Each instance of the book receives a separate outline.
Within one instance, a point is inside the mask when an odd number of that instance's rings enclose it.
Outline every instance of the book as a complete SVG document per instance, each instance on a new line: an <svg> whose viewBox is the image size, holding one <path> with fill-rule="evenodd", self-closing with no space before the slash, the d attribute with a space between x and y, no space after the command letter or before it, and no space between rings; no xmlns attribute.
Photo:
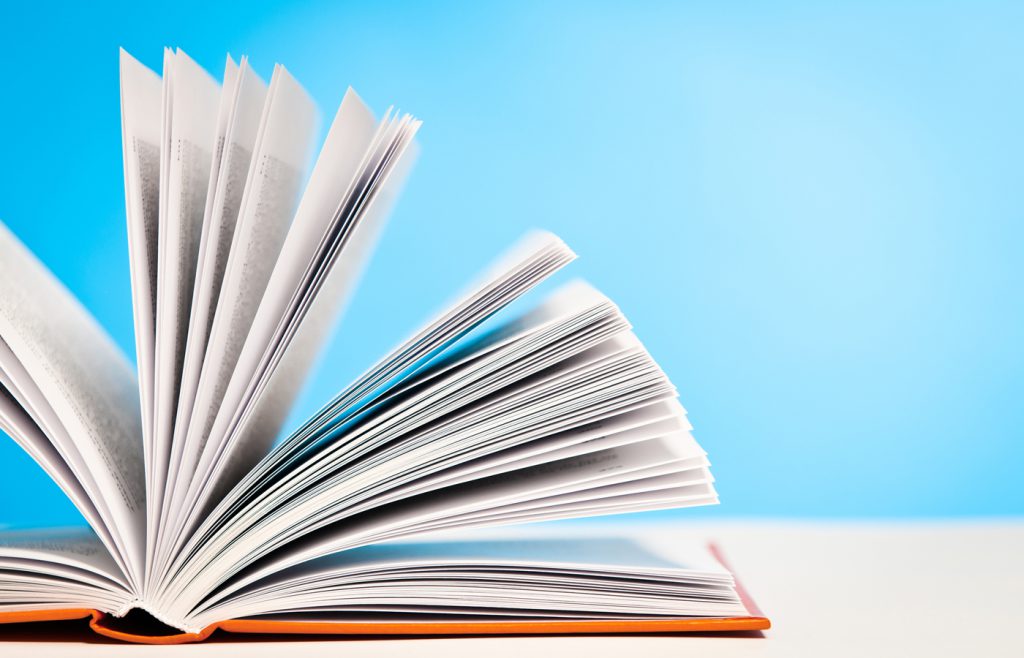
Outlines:
<svg viewBox="0 0 1024 658"><path fill-rule="evenodd" d="M390 109L379 120L351 88L346 92L314 161L319 112L306 90L279 64L267 84L243 58L227 58L220 84L181 50L165 49L162 76L120 51L122 144L136 367L81 304L12 233L0 224L0 427L31 456L79 510L88 528L11 530L0 533L0 622L89 618L94 629L111 637L155 644L196 641L214 632L429 633L623 632L762 629L769 625L713 549L703 545L652 546L626 537L498 540L473 535L473 528L717 503L712 474L673 387L615 304L583 280L570 281L530 306L515 303L576 258L564 241L542 230L526 235L449 304L290 433L285 419L355 285L415 159L418 118Z"/></svg>

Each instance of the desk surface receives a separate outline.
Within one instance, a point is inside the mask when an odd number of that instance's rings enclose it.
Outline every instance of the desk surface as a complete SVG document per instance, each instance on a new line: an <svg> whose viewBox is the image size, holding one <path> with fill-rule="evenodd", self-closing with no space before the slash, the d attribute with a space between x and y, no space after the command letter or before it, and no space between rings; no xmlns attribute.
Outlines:
<svg viewBox="0 0 1024 658"><path fill-rule="evenodd" d="M344 656L348 658L383 656L458 658L588 657L721 656L1024 656L1024 521L868 523L758 521L629 526L637 531L715 539L736 571L775 626L761 636L639 636L367 639L250 639L221 634L202 644L171 647L150 647L112 643L67 623L0 626L0 653L4 656L116 656L123 655L228 656ZM600 525L576 526L572 530L600 531ZM543 526L527 531L545 533Z"/></svg>

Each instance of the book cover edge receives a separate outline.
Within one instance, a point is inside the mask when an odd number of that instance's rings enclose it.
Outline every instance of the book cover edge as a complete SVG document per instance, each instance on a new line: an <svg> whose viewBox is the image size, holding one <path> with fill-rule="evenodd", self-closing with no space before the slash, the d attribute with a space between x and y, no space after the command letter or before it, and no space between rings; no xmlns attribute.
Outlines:
<svg viewBox="0 0 1024 658"><path fill-rule="evenodd" d="M734 575L736 591L749 615L744 617L618 620L584 620L475 622L313 622L235 619L213 623L199 632L159 636L138 635L114 629L105 624L108 614L94 609L71 609L0 612L0 624L32 622L73 620L89 618L89 626L96 633L106 637L132 643L165 645L193 643L205 640L216 630L242 634L373 635L506 635L582 634L757 631L771 629L771 622L762 612L725 560L719 547L712 542L709 547L716 559Z"/></svg>

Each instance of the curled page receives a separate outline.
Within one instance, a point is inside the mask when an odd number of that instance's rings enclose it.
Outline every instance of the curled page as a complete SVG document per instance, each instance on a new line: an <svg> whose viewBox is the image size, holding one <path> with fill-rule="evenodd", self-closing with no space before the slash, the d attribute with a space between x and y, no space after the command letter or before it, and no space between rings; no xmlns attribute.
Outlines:
<svg viewBox="0 0 1024 658"><path fill-rule="evenodd" d="M126 566L131 583L137 583L143 567L145 532L145 490L138 388L134 372L128 360L91 315L7 229L0 224L0 334L19 370L13 372L4 364L6 374L19 376L11 382L18 388L36 388L53 413L52 420L60 428L43 428L50 440L66 442L61 451L80 454L83 468L95 479L95 486L86 490L98 508L105 508L104 523L116 542L117 551Z"/></svg>
<svg viewBox="0 0 1024 658"><path fill-rule="evenodd" d="M26 403L20 403L7 387L14 387L11 378L0 368L0 424L0 430L6 433L33 458L68 497L110 552L122 573L128 571L117 552L117 545L105 524L103 517L83 485L83 480L90 482L90 486L96 487L91 478L84 470L79 453L63 455L45 434L33 416L39 414L40 410L27 411L30 393L25 390L19 391L21 399ZM7 363L8 351L4 343L0 363Z"/></svg>
<svg viewBox="0 0 1024 658"><path fill-rule="evenodd" d="M0 557L28 559L62 565L98 576L103 580L92 580L92 582L101 582L108 587L115 583L124 591L129 585L110 555L90 529L69 527L7 531L0 531Z"/></svg>
<svg viewBox="0 0 1024 658"><path fill-rule="evenodd" d="M411 378L413 373L490 317L570 262L576 255L556 236L542 231L529 234L488 268L484 274L449 306L371 368L298 431L277 447L242 479L230 494L223 497L216 510L205 516L203 526L188 538L188 548L197 547L218 523L259 492L265 485L292 471L295 464L311 460L311 452L352 425L358 409L405 378ZM568 312L576 305L568 304L562 310ZM347 438L356 442L358 432Z"/></svg>
<svg viewBox="0 0 1024 658"><path fill-rule="evenodd" d="M273 315L274 305L260 306L272 312L258 314L232 381L233 390L242 392L238 406L221 408L217 422L226 421L221 452L212 454L211 477L202 490L196 509L201 511L241 479L266 453L275 438L316 356L347 301L363 269L412 163L411 141L418 124L407 115L401 119L385 120L379 144L379 156L364 160L364 172L373 172L341 198L340 210L286 305L283 317ZM274 332L262 335L256 330L272 328ZM350 203L353 196L363 199L360 203Z"/></svg>
<svg viewBox="0 0 1024 658"><path fill-rule="evenodd" d="M147 471L147 489L151 489L150 465L152 461L153 372L155 356L158 226L161 137L162 84L159 76L144 66L122 49L120 53L122 138L129 255L137 361L143 428L144 451Z"/></svg>
<svg viewBox="0 0 1024 658"><path fill-rule="evenodd" d="M276 475L240 497L233 492L186 551L191 557L172 571L174 582L162 591L160 603L181 624L195 624L189 617L263 577L319 555L438 529L713 503L716 499L705 455L690 435L683 408L674 401L674 389L608 300L583 284L572 284L539 309L451 353L394 386L351 423L328 429L319 448L277 463ZM217 592L201 604L203 593Z"/></svg>
<svg viewBox="0 0 1024 658"><path fill-rule="evenodd" d="M214 145L220 86L202 68L179 49L167 59L164 77L165 93L164 135L161 177L166 189L161 189L156 318L156 356L154 368L151 486L148 492L151 516L158 520L169 465L176 408L184 359L195 274Z"/></svg>
<svg viewBox="0 0 1024 658"><path fill-rule="evenodd" d="M554 538L526 538L511 534L494 539L466 537L460 540L391 543L353 549L289 569L204 612L197 620L198 627L221 619L289 612L289 619L337 619L354 618L396 622L425 619L436 621L482 617L501 619L568 619L577 618L624 619L693 616L735 616L748 614L733 587L733 578L702 544L679 541L666 548L654 542L646 545L625 537L601 536Z"/></svg>
<svg viewBox="0 0 1024 658"><path fill-rule="evenodd" d="M310 158L316 132L317 110L308 94L282 66L276 66L266 99L217 303L206 356L203 362L182 454L174 497L161 531L176 539L182 527L182 510L189 508L179 497L194 479L201 479L202 470L197 471L197 465L204 453L217 412L226 403L225 392L289 228L298 199L305 170ZM167 555L157 557L157 565Z"/></svg>
<svg viewBox="0 0 1024 658"><path fill-rule="evenodd" d="M318 349L366 257L383 215L375 201L399 176L395 176L419 123L408 117L385 119L374 133L372 114L350 89L337 114L269 280L268 286L254 313L219 406L211 424L198 467L184 505L182 529L192 528L217 492L230 486L262 456L275 436L314 354ZM303 344L293 350L285 368L279 370L272 395L261 397L254 389L264 389L300 326L305 326ZM256 435L244 438L239 430L240 421L251 413L257 402L263 403L260 422L252 425ZM318 294L329 274L332 281L328 294ZM308 312L315 299L317 311Z"/></svg>
<svg viewBox="0 0 1024 658"><path fill-rule="evenodd" d="M0 613L7 606L25 610L26 603L43 609L56 607L97 608L113 613L122 613L134 598L128 583L119 568L98 538L90 530L82 528L53 528L33 530L0 531L0 571L5 587L0 588ZM10 586L16 583L16 589Z"/></svg>
<svg viewBox="0 0 1024 658"><path fill-rule="evenodd" d="M243 57L237 68L229 58L227 63L221 105L223 123L215 165L212 169L194 290L185 360L176 414L170 463L161 517L175 504L175 485L180 481L179 473L203 364L206 360L208 343L236 225L267 93L267 86L249 66L247 58Z"/></svg>

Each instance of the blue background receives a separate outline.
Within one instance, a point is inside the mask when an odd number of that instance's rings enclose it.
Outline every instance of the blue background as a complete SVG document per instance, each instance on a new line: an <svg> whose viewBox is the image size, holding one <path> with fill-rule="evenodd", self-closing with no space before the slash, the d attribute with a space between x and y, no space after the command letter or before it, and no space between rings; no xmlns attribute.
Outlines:
<svg viewBox="0 0 1024 658"><path fill-rule="evenodd" d="M1024 442L1022 294L1022 118L1024 114L1024 12L1021 5L981 2L430 3L220 3L181 1L157 5L5 6L0 24L0 217L78 295L129 353L133 350L119 124L117 47L122 46L156 69L164 45L179 45L219 78L225 52L248 55L265 78L280 60L308 87L329 119L349 83L380 112L393 101L423 117L422 156L347 317L301 403L300 414L316 407L417 325L517 236L534 225L556 231L582 255L568 274L586 276L618 302L679 388L720 483L721 507L672 513L689 516L923 517L1024 514ZM0 441L0 522L17 525L75 522L78 514L13 442Z"/></svg>

